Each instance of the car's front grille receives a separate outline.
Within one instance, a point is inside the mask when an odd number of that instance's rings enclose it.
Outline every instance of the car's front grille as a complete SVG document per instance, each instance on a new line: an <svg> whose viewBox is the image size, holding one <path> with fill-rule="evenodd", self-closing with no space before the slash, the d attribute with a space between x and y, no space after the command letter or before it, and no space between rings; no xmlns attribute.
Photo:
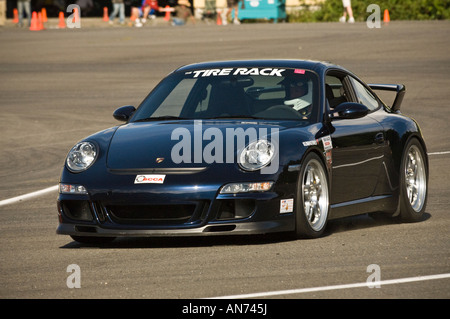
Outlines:
<svg viewBox="0 0 450 319"><path fill-rule="evenodd" d="M189 220L195 209L195 205L154 205L148 206L144 205L130 206L124 206L112 205L107 207L109 213L114 217L121 220L137 220L135 221L144 220L150 220L154 221L169 220L184 222Z"/></svg>
<svg viewBox="0 0 450 319"><path fill-rule="evenodd" d="M106 205L98 204L96 205L97 215L105 216L105 211L113 221L119 224L157 225L178 225L201 220L205 218L210 204L206 202L198 202L196 203L177 204L167 205Z"/></svg>

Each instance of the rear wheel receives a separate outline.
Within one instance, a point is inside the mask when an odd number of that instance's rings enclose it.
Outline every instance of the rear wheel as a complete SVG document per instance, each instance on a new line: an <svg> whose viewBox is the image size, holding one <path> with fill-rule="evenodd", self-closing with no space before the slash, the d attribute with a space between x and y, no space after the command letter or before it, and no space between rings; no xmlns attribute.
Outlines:
<svg viewBox="0 0 450 319"><path fill-rule="evenodd" d="M428 186L428 172L425 153L420 143L417 139L413 139L407 144L402 160L400 174L401 179L400 188L400 216L402 221L411 222L422 220L426 205Z"/></svg>
<svg viewBox="0 0 450 319"><path fill-rule="evenodd" d="M329 212L329 191L328 180L324 165L318 155L311 153L306 156L300 172L297 190L296 213L296 236L303 238L317 238L322 235L326 226Z"/></svg>

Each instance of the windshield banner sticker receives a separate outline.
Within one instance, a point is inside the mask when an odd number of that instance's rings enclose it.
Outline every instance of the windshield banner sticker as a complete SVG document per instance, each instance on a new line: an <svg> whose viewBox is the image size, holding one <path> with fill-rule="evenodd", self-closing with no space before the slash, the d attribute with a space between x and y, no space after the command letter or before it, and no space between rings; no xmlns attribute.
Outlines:
<svg viewBox="0 0 450 319"><path fill-rule="evenodd" d="M193 74L193 78L201 77L216 76L239 75L255 75L272 76L283 77L282 73L286 69L270 68L224 68L222 69L213 69L190 71L185 73L185 75L189 75Z"/></svg>

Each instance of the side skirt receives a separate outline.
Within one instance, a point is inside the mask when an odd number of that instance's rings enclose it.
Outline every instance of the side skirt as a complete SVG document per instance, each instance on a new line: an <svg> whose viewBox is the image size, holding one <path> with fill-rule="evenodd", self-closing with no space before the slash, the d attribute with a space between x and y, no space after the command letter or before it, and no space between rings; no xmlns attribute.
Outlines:
<svg viewBox="0 0 450 319"><path fill-rule="evenodd" d="M330 213L329 218L330 220L339 218L361 214L376 212L393 213L397 210L398 198L392 195L381 195L352 201L330 205Z"/></svg>

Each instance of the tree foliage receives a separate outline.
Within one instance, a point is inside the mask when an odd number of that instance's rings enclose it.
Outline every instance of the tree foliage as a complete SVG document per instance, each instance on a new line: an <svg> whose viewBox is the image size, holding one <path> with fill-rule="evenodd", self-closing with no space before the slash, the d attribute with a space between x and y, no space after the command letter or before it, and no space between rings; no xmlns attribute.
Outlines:
<svg viewBox="0 0 450 319"><path fill-rule="evenodd" d="M376 4L380 6L382 19L385 8L389 11L390 19L393 20L439 20L450 19L450 0L353 0L352 5L353 13L356 21L365 21L372 12L367 12L367 7L371 4ZM342 5L342 0L327 0L322 4L318 10L313 10L313 8L305 4L305 0L300 0L300 4L302 5L302 9L291 12L288 16L289 22L327 22L338 21L342 15L344 9Z"/></svg>

